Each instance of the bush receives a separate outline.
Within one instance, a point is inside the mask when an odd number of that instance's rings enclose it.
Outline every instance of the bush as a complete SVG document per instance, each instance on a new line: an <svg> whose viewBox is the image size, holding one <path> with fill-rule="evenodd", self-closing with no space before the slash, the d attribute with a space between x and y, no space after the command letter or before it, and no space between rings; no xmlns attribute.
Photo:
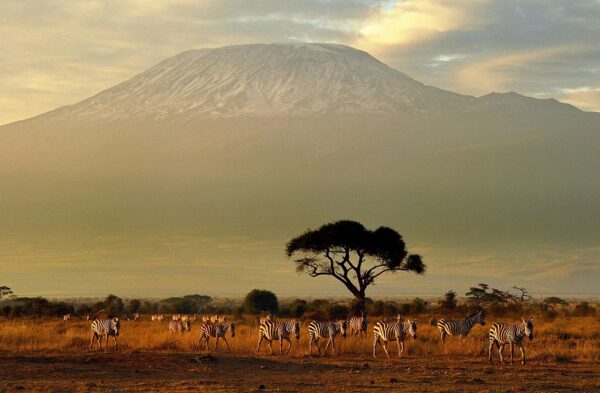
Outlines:
<svg viewBox="0 0 600 393"><path fill-rule="evenodd" d="M329 319L332 320L340 320L345 319L348 317L349 311L350 311L348 307L343 305L338 304L334 304L330 306L329 311Z"/></svg>
<svg viewBox="0 0 600 393"><path fill-rule="evenodd" d="M304 300L299 299L295 299L288 307L289 311L289 315L294 318L300 318L306 313L308 309L308 305L306 301Z"/></svg>
<svg viewBox="0 0 600 393"><path fill-rule="evenodd" d="M595 316L596 314L596 309L593 307L589 305L589 303L584 301L576 305L575 310L574 308L573 315L576 316Z"/></svg>
<svg viewBox="0 0 600 393"><path fill-rule="evenodd" d="M275 294L267 290L254 289L246 295L243 306L245 311L253 314L257 314L263 312L268 312L272 314L277 313L278 309L278 300Z"/></svg>

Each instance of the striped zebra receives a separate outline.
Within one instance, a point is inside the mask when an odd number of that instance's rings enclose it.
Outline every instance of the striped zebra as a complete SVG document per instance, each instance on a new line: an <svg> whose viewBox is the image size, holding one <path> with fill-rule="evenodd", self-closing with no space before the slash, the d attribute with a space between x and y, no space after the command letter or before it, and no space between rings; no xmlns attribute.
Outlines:
<svg viewBox="0 0 600 393"><path fill-rule="evenodd" d="M336 354L335 347L335 337L341 333L342 337L346 337L347 329L347 321L343 320L340 320L336 322L329 322L313 321L308 325L309 337L309 352L312 356L312 344L314 340L320 356L321 352L318 342L320 338L328 339L328 341L324 351L326 355L328 347L331 345L334 354Z"/></svg>
<svg viewBox="0 0 600 393"><path fill-rule="evenodd" d="M300 337L300 323L295 320L280 322L267 320L259 325L259 338L256 351L257 355L259 352L261 343L264 339L268 341L270 348L270 353L273 354L272 341L275 340L279 340L280 346L280 354L283 354L283 340L287 341L289 345L286 351L286 355L290 351L292 344L289 336L293 333L297 341Z"/></svg>
<svg viewBox="0 0 600 393"><path fill-rule="evenodd" d="M182 333L186 331L190 331L190 322L191 321L188 320L184 321L170 321L168 325L169 331L170 333L174 333L179 332L177 333Z"/></svg>
<svg viewBox="0 0 600 393"><path fill-rule="evenodd" d="M63 317L63 321L69 321L71 318L71 314L65 314Z"/></svg>
<svg viewBox="0 0 600 393"><path fill-rule="evenodd" d="M172 316L172 321L181 321L182 319L182 315L180 314L175 314L173 315Z"/></svg>
<svg viewBox="0 0 600 393"><path fill-rule="evenodd" d="M229 348L228 343L226 339L226 334L229 330L231 337L235 337L235 327L234 323L230 322L216 322L214 323L203 323L201 326L199 339L195 351L198 351L201 344L202 340L206 340L206 350L209 351L209 341L211 337L215 337L216 339L214 351L217 351L218 343L220 338L222 338L226 346L227 352L229 352Z"/></svg>
<svg viewBox="0 0 600 393"><path fill-rule="evenodd" d="M374 338L373 347L373 357L376 358L376 349L378 344L381 344L388 358L390 358L387 348L387 342L396 341L398 346L398 357L400 357L404 350L404 341L409 335L416 339L417 337L417 320L408 320L402 323L400 316L395 320L383 320L376 323L373 329Z"/></svg>
<svg viewBox="0 0 600 393"><path fill-rule="evenodd" d="M94 339L97 339L99 349L102 349L101 342L101 337L104 336L105 338L105 349L108 349L108 344L109 336L112 336L114 340L114 349L117 349L117 338L120 332L120 319L116 317L111 319L96 319L92 322L91 327L91 333L90 350L93 346Z"/></svg>
<svg viewBox="0 0 600 393"><path fill-rule="evenodd" d="M453 336L460 336L461 338L467 336L475 324L479 323L483 326L485 323L483 316L483 311L480 311L462 320L439 319L441 320L432 319L431 324L437 327L440 333L441 343L444 344L446 335Z"/></svg>
<svg viewBox="0 0 600 393"><path fill-rule="evenodd" d="M260 317L259 322L259 327L264 323L272 320L271 314L268 314L265 316Z"/></svg>
<svg viewBox="0 0 600 393"><path fill-rule="evenodd" d="M360 333L361 335L366 334L368 324L367 317L366 313L361 313L361 316L353 316L349 319L348 324L349 328L351 332L352 336L354 336Z"/></svg>
<svg viewBox="0 0 600 393"><path fill-rule="evenodd" d="M523 344L523 339L527 336L529 340L533 340L533 318L527 321L522 317L522 322L517 324L494 323L491 327L489 333L489 340L488 359L489 363L492 363L492 349L495 344L497 346L501 363L504 364L503 351L506 344L509 344L511 356L511 364L513 364L514 356L514 350L515 344L519 345L522 355L522 364L526 364L525 352Z"/></svg>

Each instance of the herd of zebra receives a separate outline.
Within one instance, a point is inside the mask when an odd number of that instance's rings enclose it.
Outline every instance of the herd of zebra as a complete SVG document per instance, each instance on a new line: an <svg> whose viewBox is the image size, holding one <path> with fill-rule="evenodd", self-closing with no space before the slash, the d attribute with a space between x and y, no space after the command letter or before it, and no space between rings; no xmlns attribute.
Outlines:
<svg viewBox="0 0 600 393"><path fill-rule="evenodd" d="M308 348L310 355L314 354L311 346L315 345L320 356L321 350L318 344L320 339L328 340L324 350L325 355L330 347L336 355L335 340L337 336L346 337L348 333L353 336L367 334L368 323L366 313L346 320L339 320L334 322L312 321L308 324ZM519 346L522 356L522 365L526 362L523 342L525 337L533 340L533 319L525 320L523 317L521 322L516 324L494 323L489 331L488 361L492 363L492 350L495 345L498 350L500 361L504 363L503 350L506 345L510 346L511 364L513 363L515 345ZM372 356L376 358L376 349L380 345L389 359L387 347L388 343L396 341L398 349L397 357L401 356L404 350L404 342L408 337L417 338L417 320L404 320L398 314L398 318L382 320L375 323L373 329L373 349ZM258 341L255 353L260 353L261 342L266 341L269 345L271 354L273 354L272 341L279 341L279 350L281 354L289 352L292 346L291 337L300 340L301 323L297 320L279 321L268 315L258 320ZM235 337L235 324L224 317L216 316L202 316L199 339L194 351L198 351L203 340L208 352L210 338L216 338L214 349L217 352L219 340L223 340L229 353L229 347L226 337L228 331L231 337ZM458 336L462 338L469 334L475 324L485 324L482 311L461 320L443 319L438 320L432 319L431 324L439 329L441 344L445 342L446 336ZM109 336L113 338L115 350L117 346L117 338L120 332L120 321L117 317L110 319L94 319L91 325L91 333L90 350L97 339L98 347L102 349L101 338L105 338L105 348L108 347ZM190 330L192 322L196 322L199 318L195 316L183 315L174 315L167 325L171 333L182 333ZM159 314L151 316L152 321L163 321L165 316ZM288 343L287 350L283 349L284 340Z"/></svg>

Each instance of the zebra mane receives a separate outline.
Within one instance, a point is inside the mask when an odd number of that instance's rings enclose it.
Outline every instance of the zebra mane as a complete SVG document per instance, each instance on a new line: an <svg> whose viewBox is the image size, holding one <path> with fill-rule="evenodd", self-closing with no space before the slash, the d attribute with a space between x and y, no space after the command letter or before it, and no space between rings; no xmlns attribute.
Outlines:
<svg viewBox="0 0 600 393"><path fill-rule="evenodd" d="M481 311L478 311L466 317L465 319L470 319L478 315L483 313L483 310L479 310Z"/></svg>

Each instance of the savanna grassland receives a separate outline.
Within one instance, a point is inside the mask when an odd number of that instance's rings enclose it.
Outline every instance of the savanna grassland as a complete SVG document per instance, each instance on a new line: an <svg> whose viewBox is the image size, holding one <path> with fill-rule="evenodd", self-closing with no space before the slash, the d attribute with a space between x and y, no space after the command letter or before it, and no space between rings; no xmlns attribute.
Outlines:
<svg viewBox="0 0 600 393"><path fill-rule="evenodd" d="M372 322L367 337L349 337L336 340L337 356L308 356L307 322L303 322L300 342L292 338L293 346L288 355L278 355L279 345L274 343L275 355L269 355L268 345L263 343L260 356L255 354L257 338L256 321L250 318L236 320L236 336L228 339L232 351L226 354L223 346L210 356L202 349L194 354L199 332L199 324L192 325L191 333L169 334L166 322L151 322L144 316L140 322L122 321L118 350L89 350L90 322L81 320L35 319L20 318L0 321L0 391L77 392L139 392L156 391L183 392L204 390L221 391L427 391L439 392L480 391L500 392L537 391L600 392L600 320L592 317L563 317L550 321L536 321L533 341L526 342L527 366L520 365L520 351L515 352L516 364L500 366L495 352L493 365L488 365L486 335L493 318L484 327L477 325L466 339L451 338L441 347L437 330L429 324L429 319L421 318L417 340L408 339L402 358L394 357L398 349L393 342L388 347L393 358L388 360L380 347L377 359L372 358Z"/></svg>

